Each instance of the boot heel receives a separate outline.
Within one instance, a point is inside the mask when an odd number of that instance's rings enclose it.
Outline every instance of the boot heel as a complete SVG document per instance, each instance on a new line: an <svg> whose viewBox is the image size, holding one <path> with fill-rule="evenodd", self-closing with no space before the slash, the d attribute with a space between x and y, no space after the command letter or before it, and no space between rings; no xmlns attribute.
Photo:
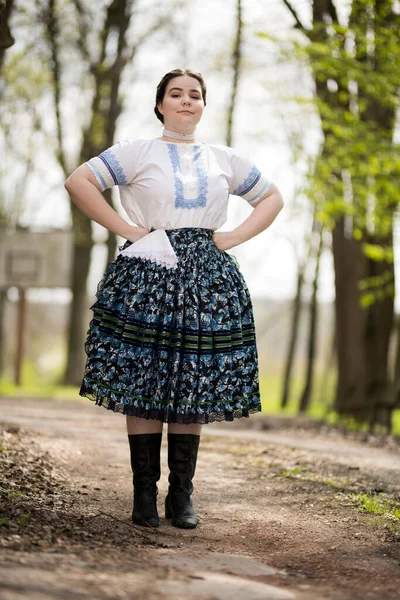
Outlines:
<svg viewBox="0 0 400 600"><path fill-rule="evenodd" d="M165 499L165 518L170 519L172 518L172 514L170 508L168 499L168 495Z"/></svg>

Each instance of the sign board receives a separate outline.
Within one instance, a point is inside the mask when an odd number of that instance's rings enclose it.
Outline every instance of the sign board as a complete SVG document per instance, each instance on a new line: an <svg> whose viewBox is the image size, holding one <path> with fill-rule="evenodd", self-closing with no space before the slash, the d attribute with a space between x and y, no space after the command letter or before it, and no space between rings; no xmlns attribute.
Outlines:
<svg viewBox="0 0 400 600"><path fill-rule="evenodd" d="M18 230L13 232L0 231L0 288L13 286L26 287L70 287L72 256L72 232L63 230L32 231L28 230Z"/></svg>

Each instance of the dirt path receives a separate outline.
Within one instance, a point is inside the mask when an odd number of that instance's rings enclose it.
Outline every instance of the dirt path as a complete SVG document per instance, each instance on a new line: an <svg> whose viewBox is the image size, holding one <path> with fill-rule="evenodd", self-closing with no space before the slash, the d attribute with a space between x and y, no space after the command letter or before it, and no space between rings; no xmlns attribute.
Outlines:
<svg viewBox="0 0 400 600"><path fill-rule="evenodd" d="M194 502L200 521L198 529L186 531L174 528L164 519L162 508L167 486L166 435L163 440L159 506L161 525L156 531L133 526L130 519L132 489L124 418L94 406L89 402L67 402L1 399L0 421L6 424L5 453L17 443L22 448L8 464L15 468L17 457L31 456L30 464L21 469L21 478L45 469L47 462L55 467L51 486L43 479L42 489L53 495L16 528L14 521L0 526L0 598L6 600L33 599L144 599L247 600L400 599L400 522L395 516L364 513L353 499L359 493L385 494L389 499L400 500L400 447L378 447L344 438L336 432L277 429L269 431L243 429L243 425L263 426L263 414L234 424L204 426L195 482Z"/></svg>

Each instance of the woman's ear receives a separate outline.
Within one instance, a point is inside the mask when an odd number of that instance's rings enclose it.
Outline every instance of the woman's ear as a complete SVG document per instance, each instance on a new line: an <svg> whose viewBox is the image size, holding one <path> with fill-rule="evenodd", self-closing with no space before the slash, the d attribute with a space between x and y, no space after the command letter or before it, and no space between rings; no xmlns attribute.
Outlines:
<svg viewBox="0 0 400 600"><path fill-rule="evenodd" d="M163 114L163 109L162 107L163 103L161 102L157 104L157 107L159 111L163 116L164 112Z"/></svg>

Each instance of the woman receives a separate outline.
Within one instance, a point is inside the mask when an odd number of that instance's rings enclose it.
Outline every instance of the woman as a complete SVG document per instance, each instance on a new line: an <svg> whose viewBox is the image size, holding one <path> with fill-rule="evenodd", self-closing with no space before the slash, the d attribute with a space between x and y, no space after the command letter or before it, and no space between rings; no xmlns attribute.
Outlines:
<svg viewBox="0 0 400 600"><path fill-rule="evenodd" d="M68 177L65 186L77 207L90 218L127 240L114 261L110 262L97 292L86 343L87 363L80 393L106 408L126 415L134 486L133 523L150 527L158 526L157 500L163 423L168 422L168 447L169 487L165 503L165 513L175 527L192 528L198 524L191 497L202 424L217 420L232 420L261 410L258 382L257 354L252 307L248 289L235 259L226 251L252 238L271 224L284 204L278 189L261 174L256 166L227 146L204 144L195 141L195 131L206 104L206 86L201 74L187 69L176 69L164 75L157 88L154 112L165 127L160 138L121 141L79 167ZM240 226L229 232L213 232L225 223L229 193L241 196L255 209ZM122 205L135 226L130 225L113 210L102 196L103 190L118 184Z"/></svg>

